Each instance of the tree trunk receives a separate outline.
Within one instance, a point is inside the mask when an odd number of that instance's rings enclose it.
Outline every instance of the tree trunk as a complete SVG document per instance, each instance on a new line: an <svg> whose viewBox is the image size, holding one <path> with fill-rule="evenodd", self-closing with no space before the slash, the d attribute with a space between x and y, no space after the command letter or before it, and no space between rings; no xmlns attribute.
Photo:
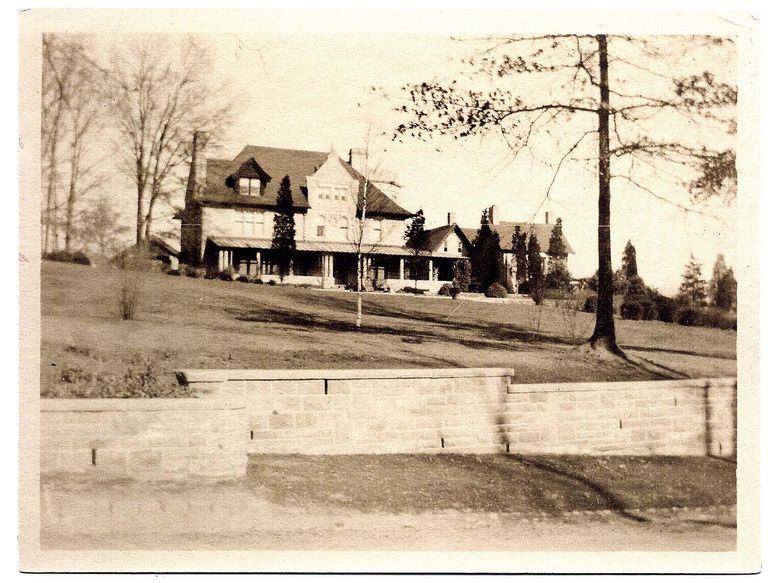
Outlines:
<svg viewBox="0 0 768 583"><path fill-rule="evenodd" d="M71 244L73 236L73 227L74 211L77 200L77 191L79 176L80 164L79 143L75 143L72 148L73 150L70 168L70 177L69 192L66 204L65 235L65 251L69 252L71 249Z"/></svg>
<svg viewBox="0 0 768 583"><path fill-rule="evenodd" d="M136 242L137 244L141 243L143 239L144 233L143 227L144 227L143 205L144 195L143 188L138 187L137 192L137 206L136 229Z"/></svg>
<svg viewBox="0 0 768 583"><path fill-rule="evenodd" d="M358 253L357 262L357 305L356 320L355 324L356 328L361 328L362 320L362 293L363 271L363 257L361 253Z"/></svg>
<svg viewBox="0 0 768 583"><path fill-rule="evenodd" d="M613 311L613 280L611 260L610 219L610 169L609 112L610 112L607 39L605 35L597 35L600 76L600 103L598 111L599 159L598 241L598 293L595 328L589 342L592 348L601 348L615 354L623 354L617 344Z"/></svg>

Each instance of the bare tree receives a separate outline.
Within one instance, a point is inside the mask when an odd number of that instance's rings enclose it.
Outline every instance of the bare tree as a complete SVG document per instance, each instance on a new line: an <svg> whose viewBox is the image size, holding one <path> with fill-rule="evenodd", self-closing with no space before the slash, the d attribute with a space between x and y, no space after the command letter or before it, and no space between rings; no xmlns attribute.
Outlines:
<svg viewBox="0 0 768 583"><path fill-rule="evenodd" d="M189 37L179 46L172 45L165 39L150 35L130 45L127 50L114 52L110 69L106 71L110 98L120 140L124 144L126 168L136 187L136 242L140 243L150 236L154 214L158 203L170 204L172 195L180 191L178 173L191 156L191 142L194 131L201 130L211 137L219 134L231 120L233 107L231 101L222 100L219 96L227 94L222 87L214 87L210 80L211 63L207 49L194 38Z"/></svg>
<svg viewBox="0 0 768 583"><path fill-rule="evenodd" d="M373 239L372 216L383 209L384 196L377 196L379 192L375 185L380 169L380 158L372 164L370 151L372 146L372 126L369 120L366 133L363 163L363 168L353 168L359 183L359 188L355 218L349 235L354 246L356 257L356 277L357 309L355 326L360 329L362 325L362 295L367 277L366 260L368 256L376 252L379 247L381 239L385 237L383 226L378 239Z"/></svg>
<svg viewBox="0 0 768 583"><path fill-rule="evenodd" d="M76 217L74 235L77 243L86 253L99 255L103 258L108 258L114 255L124 244L130 230L120 219L120 214L115 210L113 202L107 196L103 195L93 202Z"/></svg>
<svg viewBox="0 0 768 583"><path fill-rule="evenodd" d="M588 344L620 355L614 326L610 226L611 179L621 180L634 188L688 212L707 213L658 192L648 184L660 180L686 187L693 203L717 195L730 202L736 194L735 151L728 145L736 131L734 117L737 89L717 80L710 71L692 72L698 63L716 61L719 53L732 54L731 41L712 37L637 37L571 34L557 34L480 40L481 48L465 62L469 69L469 89L455 81L415 83L404 88L406 105L396 107L408 119L397 128L396 135L426 139L438 135L464 139L496 132L510 149L510 164L523 152L532 152L536 144L547 153L558 146L563 153L540 206L544 204L561 167L582 144L590 143L597 155L584 159L596 172L598 181L598 300L596 324ZM621 169L612 173L611 162Z"/></svg>
<svg viewBox="0 0 768 583"><path fill-rule="evenodd" d="M87 194L105 182L106 176L99 171L104 155L98 155L92 138L103 128L104 101L101 89L101 72L90 57L82 39L76 36L43 35L43 91L42 146L44 174L47 193L44 214L43 248L47 251L58 247L59 229L63 225L65 250L70 251L75 238L78 205ZM58 189L65 180L67 184L63 218L59 216L60 205Z"/></svg>

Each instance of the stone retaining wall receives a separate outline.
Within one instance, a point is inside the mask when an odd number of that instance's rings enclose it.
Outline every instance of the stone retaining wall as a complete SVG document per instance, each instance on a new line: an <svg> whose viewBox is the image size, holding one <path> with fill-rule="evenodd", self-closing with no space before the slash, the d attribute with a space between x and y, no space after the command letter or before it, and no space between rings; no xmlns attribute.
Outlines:
<svg viewBox="0 0 768 583"><path fill-rule="evenodd" d="M231 478L245 475L247 460L244 428L247 424L244 403L215 398L181 399L45 399L41 401L40 435L41 439L40 465L42 475L63 474L82 474L99 478L174 479L201 478Z"/></svg>
<svg viewBox="0 0 768 583"><path fill-rule="evenodd" d="M512 384L512 369L439 369L435 370L291 370L233 370L189 371L182 373L187 383L245 402L247 420L244 429L249 453L300 453L313 454L447 452L483 453L502 452L514 453L715 455L727 457L735 455L736 387L735 379L713 379L610 383L563 383L536 385Z"/></svg>

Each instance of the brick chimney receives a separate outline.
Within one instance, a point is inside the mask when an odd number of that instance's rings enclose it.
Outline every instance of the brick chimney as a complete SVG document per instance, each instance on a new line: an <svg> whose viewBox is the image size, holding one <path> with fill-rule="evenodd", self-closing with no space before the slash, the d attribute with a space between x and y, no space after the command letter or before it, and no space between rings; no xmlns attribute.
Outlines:
<svg viewBox="0 0 768 583"><path fill-rule="evenodd" d="M208 138L206 133L201 131L195 131L193 136L191 162L189 175L186 192L185 201L191 200L197 197L199 193L203 190L206 180L206 167L205 148Z"/></svg>
<svg viewBox="0 0 768 583"><path fill-rule="evenodd" d="M455 217L453 212L448 212L447 217L447 225L452 225L456 224L456 222Z"/></svg>
<svg viewBox="0 0 768 583"><path fill-rule="evenodd" d="M488 210L488 220L490 225L496 225L498 218L498 212L497 205L491 205Z"/></svg>
<svg viewBox="0 0 768 583"><path fill-rule="evenodd" d="M367 159L367 151L363 148L352 148L349 152L349 158L348 162L353 168L359 172L364 173L366 172Z"/></svg>

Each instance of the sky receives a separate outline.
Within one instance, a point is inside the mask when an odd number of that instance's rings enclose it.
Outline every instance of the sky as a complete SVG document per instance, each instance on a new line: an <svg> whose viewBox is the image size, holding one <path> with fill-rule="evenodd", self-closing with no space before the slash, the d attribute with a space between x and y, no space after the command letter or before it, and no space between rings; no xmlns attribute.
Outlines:
<svg viewBox="0 0 768 583"><path fill-rule="evenodd" d="M350 148L369 145L372 159L395 174L404 190L399 202L411 212L423 208L429 228L445 224L447 212L454 212L459 225L476 228L483 208L496 204L499 220L544 222L544 213L563 220L564 232L576 252L568 261L574 277L590 276L597 267L597 183L594 163L584 159L595 151L588 138L580 149L585 154L564 162L546 197L563 145L578 128L578 122L561 130L563 134L542 143L532 155L525 153L512 161L508 147L498 134L461 141L442 139L392 141L389 137L401 119L394 111L401 94L397 89L410 82L459 79L468 68L460 60L477 52L477 43L433 35L355 34L316 35L224 34L204 37L212 51L214 80L225 84L227 93L238 103L235 121L212 155L233 158L246 144L336 152L345 158ZM637 251L639 272L646 282L669 294L676 292L683 268L692 252L702 262L706 279L718 253L723 253L729 265L736 260L735 210L714 202L703 210L711 216L686 213L619 180L612 180L612 244L614 268L618 267L626 240L631 240ZM672 179L656 174L648 184L668 198L687 204L689 194ZM733 55L725 53L721 62L705 62L706 67L720 75L736 69ZM688 129L668 125L669 120L656 120L670 133ZM130 190L130 184L117 181L111 188ZM701 67L695 58L681 67ZM541 86L523 88L531 92L548 90Z"/></svg>

